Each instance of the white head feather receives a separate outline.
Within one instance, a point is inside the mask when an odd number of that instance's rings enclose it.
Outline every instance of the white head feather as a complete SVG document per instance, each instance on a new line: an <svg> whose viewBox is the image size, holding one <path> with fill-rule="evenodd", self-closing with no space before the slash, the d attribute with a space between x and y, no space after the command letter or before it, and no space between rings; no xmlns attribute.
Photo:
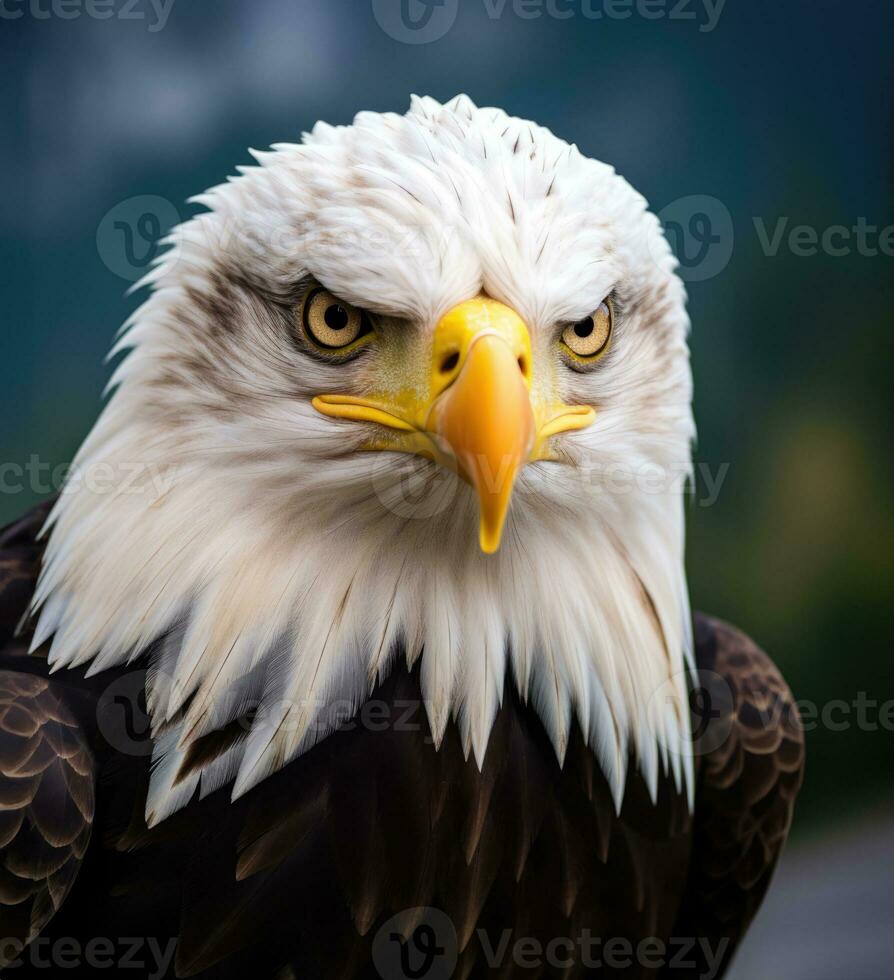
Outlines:
<svg viewBox="0 0 894 980"><path fill-rule="evenodd" d="M542 128L458 97L446 105L415 98L407 115L360 113L348 128L318 124L302 143L255 155L260 165L197 199L209 209L175 231L170 249L145 281L153 287L115 350L131 349L111 380L115 392L75 460L74 479L57 502L34 608L39 614L35 646L52 636L53 668L89 664L93 672L150 653L149 702L158 743L147 817L154 823L188 801L198 785L203 795L234 779L237 796L322 738L367 696L401 650L411 665L420 656L425 709L437 743L451 717L480 766L507 674L536 708L561 760L572 724L580 724L620 803L631 750L654 793L662 764L691 790L683 675L691 653L681 482L688 475L693 427L684 293L658 222L624 179ZM518 311L530 329L535 356L550 357L557 324L583 318L613 290L619 305L612 350L596 372L558 371L562 399L597 406L592 427L560 437L565 463L529 463L518 480L501 550L493 557L479 553L472 488L419 457L357 452L366 425L323 418L309 404L319 391L363 389L376 372L375 352L341 367L311 360L290 341L289 310L298 283L310 275L345 300L402 322L408 344L421 343L448 308L483 291ZM250 704L261 705L249 736L212 767L177 783L178 764L192 740L238 717ZM430 484L430 492L407 499L407 480Z"/></svg>

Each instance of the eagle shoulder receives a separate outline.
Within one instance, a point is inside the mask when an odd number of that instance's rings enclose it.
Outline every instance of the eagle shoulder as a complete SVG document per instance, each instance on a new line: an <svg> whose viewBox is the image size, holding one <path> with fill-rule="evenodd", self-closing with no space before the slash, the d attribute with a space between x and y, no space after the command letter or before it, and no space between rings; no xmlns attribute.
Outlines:
<svg viewBox="0 0 894 980"><path fill-rule="evenodd" d="M0 934L3 938L0 961L3 967L16 960L24 946L35 937L57 912L73 884L90 839L95 803L95 763L84 732L68 704L64 686L39 675L41 662L27 656L27 642L15 634L34 592L42 549L37 539L50 507L50 502L35 508L0 531Z"/></svg>
<svg viewBox="0 0 894 980"><path fill-rule="evenodd" d="M0 966L16 960L25 945L41 932L60 907L75 880L89 843L94 815L94 761L80 727L54 683L36 675L0 670L0 934L4 939L0 955Z"/></svg>
<svg viewBox="0 0 894 980"><path fill-rule="evenodd" d="M705 947L717 952L723 946L722 967L724 971L763 900L791 826L796 798L804 776L804 735L794 697L774 662L747 635L720 620L697 613L694 619L697 681L693 691L693 744L696 757L696 785L692 856L687 884L675 933L704 942Z"/></svg>

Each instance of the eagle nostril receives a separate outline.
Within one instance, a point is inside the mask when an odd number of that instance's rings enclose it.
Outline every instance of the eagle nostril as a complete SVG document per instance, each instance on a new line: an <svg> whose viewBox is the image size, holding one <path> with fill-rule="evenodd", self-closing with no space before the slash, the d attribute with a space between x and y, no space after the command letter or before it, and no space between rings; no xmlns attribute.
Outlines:
<svg viewBox="0 0 894 980"><path fill-rule="evenodd" d="M440 372L446 374L454 370L459 361L459 351L454 351L446 356L442 361L440 367Z"/></svg>
<svg viewBox="0 0 894 980"><path fill-rule="evenodd" d="M518 366L524 376L527 377L528 369L527 360L525 356L521 354L517 360Z"/></svg>

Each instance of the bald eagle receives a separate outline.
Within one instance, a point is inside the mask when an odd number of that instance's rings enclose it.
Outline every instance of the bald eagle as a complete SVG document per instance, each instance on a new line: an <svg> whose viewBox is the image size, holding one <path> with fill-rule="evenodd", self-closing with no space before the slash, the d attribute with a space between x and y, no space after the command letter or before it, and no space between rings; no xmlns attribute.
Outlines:
<svg viewBox="0 0 894 980"><path fill-rule="evenodd" d="M125 325L109 398L57 499L2 532L0 566L0 956L24 975L61 962L68 975L142 964L145 976L233 978L548 976L719 977L759 906L787 833L802 772L803 744L791 695L770 659L731 626L690 612L684 565L683 492L694 434L684 289L657 219L622 177L539 126L459 97L445 104L418 97L405 115L361 112L350 126L317 125L297 144L276 145L234 179L195 199L205 209L174 231L144 283L150 295Z"/></svg>

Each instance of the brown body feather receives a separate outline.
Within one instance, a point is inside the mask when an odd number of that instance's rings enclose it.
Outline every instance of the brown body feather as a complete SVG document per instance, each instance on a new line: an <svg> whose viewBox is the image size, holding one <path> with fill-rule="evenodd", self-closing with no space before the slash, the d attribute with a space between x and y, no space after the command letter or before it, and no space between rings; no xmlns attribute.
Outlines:
<svg viewBox="0 0 894 980"><path fill-rule="evenodd" d="M142 670L115 670L87 679L80 670L49 675L40 653L28 658L26 640L12 635L33 588L41 553L34 537L44 515L36 511L0 536L0 917L0 935L26 940L40 931L45 944L74 940L82 952L97 938L109 939L120 956L124 940L141 937L145 975L280 978L402 976L400 935L410 968L434 950L427 976L457 976L717 976L725 969L763 897L789 828L803 765L803 744L790 694L772 662L737 630L697 615L696 650L702 689L696 699L696 803L694 815L666 777L654 805L633 762L620 816L593 755L575 734L561 769L540 721L507 684L482 771L463 755L458 731L449 725L443 744L435 750L422 705L417 671L397 670L379 686L362 715L232 804L227 788L195 801L150 831L143 820L149 772L143 704L124 704L142 689ZM23 738L36 759L43 739L54 750L27 774L28 793L21 795ZM195 750L213 756L242 734L237 726ZM19 944L17 975L48 975ZM150 950L175 948L166 973L151 962ZM82 954L82 975L94 975Z"/></svg>

